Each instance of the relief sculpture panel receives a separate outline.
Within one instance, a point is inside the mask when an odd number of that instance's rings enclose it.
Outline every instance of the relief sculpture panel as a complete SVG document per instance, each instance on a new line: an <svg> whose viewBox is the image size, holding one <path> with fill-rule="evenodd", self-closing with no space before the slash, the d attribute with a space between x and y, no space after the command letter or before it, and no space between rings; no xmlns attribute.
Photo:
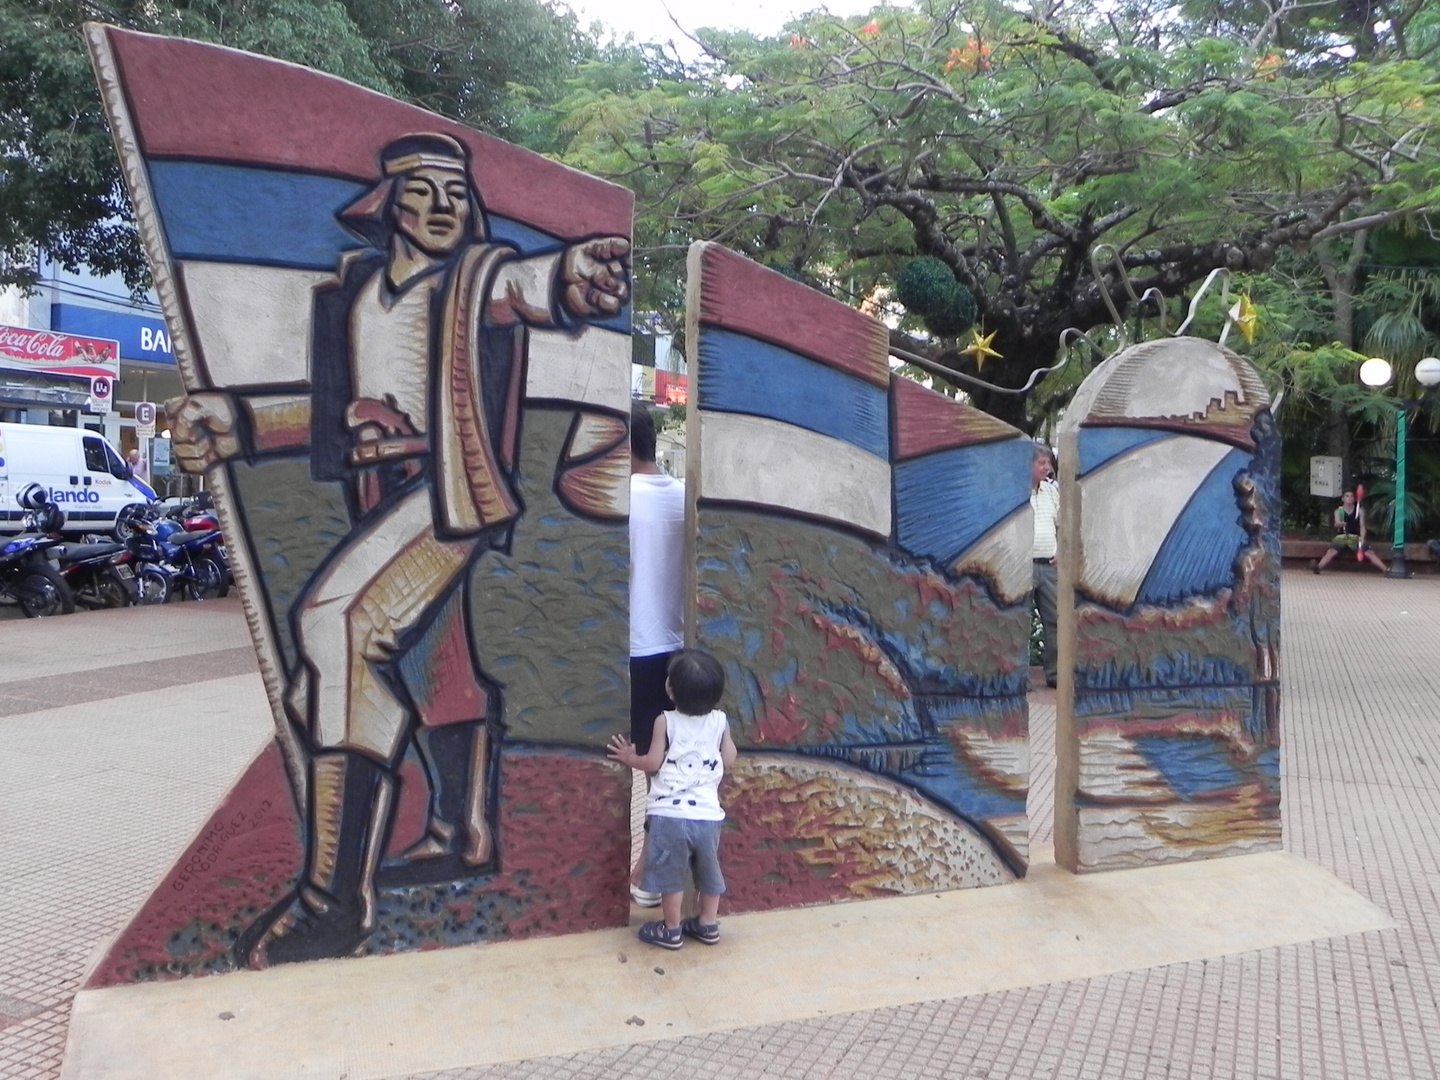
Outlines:
<svg viewBox="0 0 1440 1080"><path fill-rule="evenodd" d="M1073 588L1073 651L1061 678L1060 775L1073 768L1071 790L1057 792L1057 859L1077 870L1119 868L1276 849L1281 841L1279 757L1279 439L1264 386L1248 361L1221 345L1184 336L1136 345L1105 361L1088 376L1071 405L1061 434L1062 506L1061 600Z"/></svg>
<svg viewBox="0 0 1440 1080"><path fill-rule="evenodd" d="M187 392L168 406L177 459L215 493L278 733L92 976L91 986L624 924L628 774L603 757L603 740L626 710L630 193L431 114L304 68L212 46L89 26L89 43Z"/></svg>
<svg viewBox="0 0 1440 1080"><path fill-rule="evenodd" d="M1020 432L963 403L890 372L885 326L868 316L715 245L691 249L689 276L691 375L687 493L696 543L691 621L695 644L719 657L727 672L726 706L741 756L727 779L727 830L723 844L731 910L986 885L1023 876L1027 860L1027 704L1031 522L1028 495L1032 446Z"/></svg>

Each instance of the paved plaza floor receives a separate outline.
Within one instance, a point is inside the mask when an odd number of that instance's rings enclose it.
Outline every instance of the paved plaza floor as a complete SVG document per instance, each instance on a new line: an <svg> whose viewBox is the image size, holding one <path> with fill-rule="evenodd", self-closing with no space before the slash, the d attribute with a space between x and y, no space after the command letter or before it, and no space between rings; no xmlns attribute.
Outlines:
<svg viewBox="0 0 1440 1080"><path fill-rule="evenodd" d="M1393 581L1375 575L1286 573L1284 584L1284 797L1286 850L1334 874L1394 920L1388 929L1163 966L1143 962L1116 974L654 1041L504 1064L425 1073L422 1080L623 1077L1055 1077L1106 1080L1134 1077L1440 1077L1440 664L1440 578ZM238 603L227 601L0 623L0 1062L0 1079L59 1077L71 1001L96 952L126 923L269 733L269 721ZM1042 850L1050 840L1054 709L1043 693L1031 699L1035 743L1031 838ZM776 944L764 989L804 998L818 993ZM428 1037L487 1022L483 1008L469 1015L435 1016ZM564 1026L568 1003L558 993L535 1025ZM1244 921L1247 897L1237 894L1224 916Z"/></svg>

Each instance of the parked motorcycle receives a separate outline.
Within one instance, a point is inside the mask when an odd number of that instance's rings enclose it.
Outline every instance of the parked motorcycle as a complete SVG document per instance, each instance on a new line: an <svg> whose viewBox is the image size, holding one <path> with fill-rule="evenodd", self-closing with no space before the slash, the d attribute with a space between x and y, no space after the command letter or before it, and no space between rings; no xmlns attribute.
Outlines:
<svg viewBox="0 0 1440 1080"><path fill-rule="evenodd" d="M158 567L167 577L168 587L167 597L177 591L182 599L202 599L224 595L228 591L229 577L219 531L211 529L185 530L181 522L151 507L127 508L125 528L129 536L126 543L132 557L144 567Z"/></svg>
<svg viewBox="0 0 1440 1080"><path fill-rule="evenodd" d="M77 603L88 608L115 608L129 606L134 600L134 574L131 566L116 561L127 550L124 544L87 537L85 543L69 543L56 546L52 551L59 570L74 594Z"/></svg>
<svg viewBox="0 0 1440 1080"><path fill-rule="evenodd" d="M164 604L171 598L175 573L164 562L164 556L153 534L144 528L138 528L132 523L128 523L126 529L125 551L117 557L119 566L130 568L133 584L133 602L138 605Z"/></svg>
<svg viewBox="0 0 1440 1080"><path fill-rule="evenodd" d="M48 489L31 482L16 495L18 504L28 512L23 523L24 532L0 547L0 604L18 605L26 617L34 618L73 613L76 600L63 576L50 562L46 553L58 543L42 526L54 524L54 514L62 513L50 502ZM63 513L59 521L63 526Z"/></svg>
<svg viewBox="0 0 1440 1080"><path fill-rule="evenodd" d="M201 548L201 553L218 564L221 574L220 583L215 593L219 598L228 595L232 580L227 551L220 530L219 520L213 500L207 492L202 491L166 515L178 521L186 532L216 532L214 540Z"/></svg>

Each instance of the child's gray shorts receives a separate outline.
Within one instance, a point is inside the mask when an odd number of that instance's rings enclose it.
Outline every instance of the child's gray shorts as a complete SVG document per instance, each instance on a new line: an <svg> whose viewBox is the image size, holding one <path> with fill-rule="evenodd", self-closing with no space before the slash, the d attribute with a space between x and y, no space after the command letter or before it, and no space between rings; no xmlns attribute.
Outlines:
<svg viewBox="0 0 1440 1080"><path fill-rule="evenodd" d="M700 894L722 895L726 889L718 858L718 846L723 822L694 820L656 815L650 815L647 821L648 833L646 862L640 887L646 891L664 894L684 892L686 868L693 868L695 887Z"/></svg>

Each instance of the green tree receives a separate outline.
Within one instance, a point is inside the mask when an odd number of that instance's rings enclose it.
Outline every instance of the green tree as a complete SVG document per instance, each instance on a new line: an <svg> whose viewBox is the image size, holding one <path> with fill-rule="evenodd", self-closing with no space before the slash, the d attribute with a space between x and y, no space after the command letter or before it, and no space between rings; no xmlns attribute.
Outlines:
<svg viewBox="0 0 1440 1080"><path fill-rule="evenodd" d="M131 29L211 41L314 67L502 135L512 123L517 102L546 100L562 90L564 77L576 62L594 53L594 44L570 13L539 0L108 0L0 0L0 229L0 284L33 284L35 254L42 249L68 270L87 265L99 273L121 273L132 288L142 289L149 279L79 27L86 20L106 21Z"/></svg>
<svg viewBox="0 0 1440 1080"><path fill-rule="evenodd" d="M344 0L343 6L357 31L368 44L376 65L398 88L397 96L492 133L513 138L512 127L526 102L554 100L562 91L574 66L597 55L594 38L568 9L539 0Z"/></svg>
<svg viewBox="0 0 1440 1080"><path fill-rule="evenodd" d="M666 70L613 87L581 78L568 101L568 160L631 185L639 195L638 243L661 277L677 280L680 252L692 238L717 239L850 301L889 301L900 320L892 343L1010 388L1053 360L1061 331L1102 327L1111 319L1106 299L1125 309L1129 290L1107 255L1097 276L1090 259L1104 245L1114 248L1136 293L1151 287L1177 297L1219 266L1238 273L1267 272L1287 249L1324 253L1343 271L1370 231L1435 206L1440 164L1434 133L1440 114L1433 60L1440 23L1428 4L1408 3L1174 3L1146 0L1025 4L995 0L920 0L911 8L882 7L859 19L804 17L777 38L701 31L707 57L684 71ZM1003 356L983 364L961 351L970 334L951 335L894 303L900 271L919 256L940 260L975 299L979 324ZM978 405L1023 423L1023 404L1014 397L976 392ZM1354 279L1333 298L1354 302Z"/></svg>

